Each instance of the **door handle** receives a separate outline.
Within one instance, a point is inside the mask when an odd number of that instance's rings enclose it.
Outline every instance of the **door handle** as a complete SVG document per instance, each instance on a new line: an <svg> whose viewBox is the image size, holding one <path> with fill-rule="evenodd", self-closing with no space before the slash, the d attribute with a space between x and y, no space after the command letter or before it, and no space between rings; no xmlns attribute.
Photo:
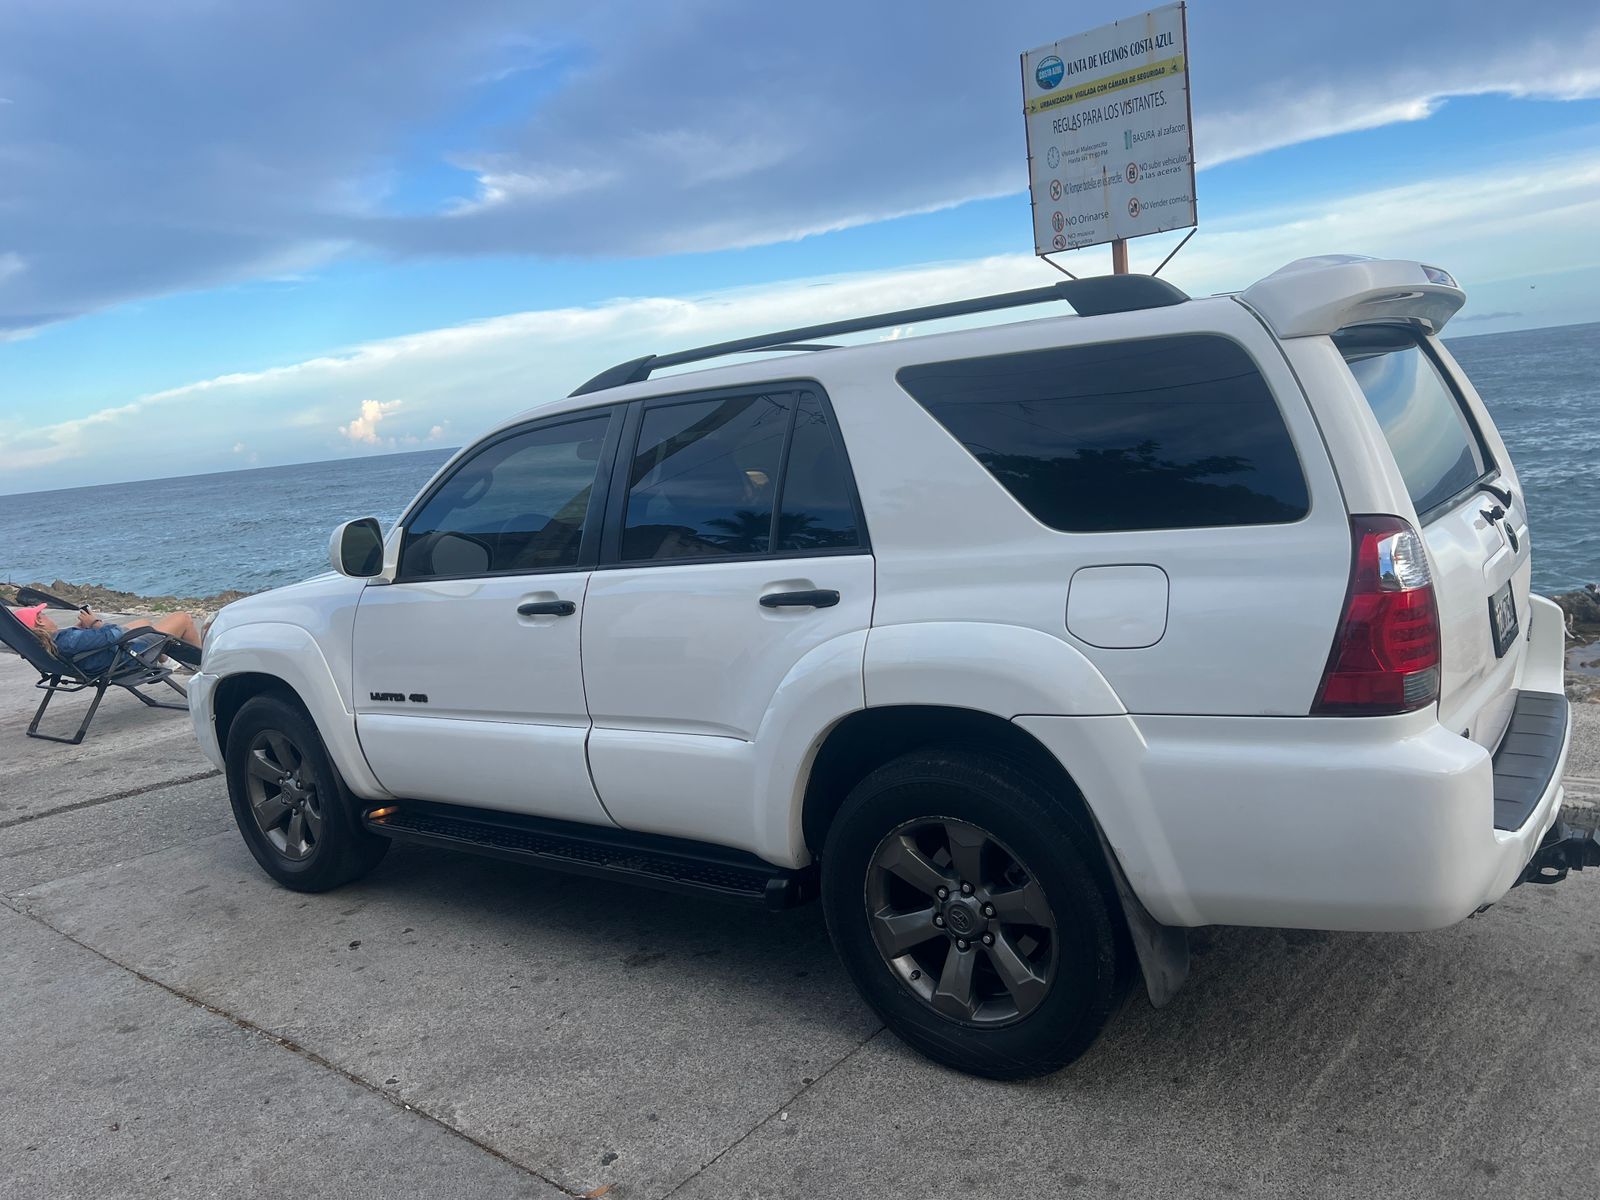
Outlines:
<svg viewBox="0 0 1600 1200"><path fill-rule="evenodd" d="M826 608L837 605L840 601L840 594L837 590L815 589L799 591L774 593L761 596L759 600L760 605L767 608L798 607Z"/></svg>
<svg viewBox="0 0 1600 1200"><path fill-rule="evenodd" d="M517 611L519 615L528 616L548 615L559 616L573 615L576 610L575 602L563 600L540 602L527 602L519 605Z"/></svg>
<svg viewBox="0 0 1600 1200"><path fill-rule="evenodd" d="M1480 513L1493 524L1500 524L1501 529L1505 536L1513 553L1519 552L1520 544L1507 512L1498 502L1491 509L1481 509Z"/></svg>

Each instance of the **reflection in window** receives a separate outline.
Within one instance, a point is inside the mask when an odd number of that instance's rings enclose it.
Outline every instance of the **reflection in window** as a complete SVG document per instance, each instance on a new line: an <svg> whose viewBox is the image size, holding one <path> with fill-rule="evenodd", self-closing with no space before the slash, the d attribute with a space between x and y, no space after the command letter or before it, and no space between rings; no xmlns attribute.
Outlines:
<svg viewBox="0 0 1600 1200"><path fill-rule="evenodd" d="M626 561L764 554L770 551L773 504L792 398L784 395L760 395L659 406L645 410L631 472L621 554Z"/></svg>
<svg viewBox="0 0 1600 1200"><path fill-rule="evenodd" d="M1383 430L1417 512L1422 515L1471 486L1486 473L1488 457L1446 381L1410 332L1389 327L1345 330L1336 340L1350 369Z"/></svg>
<svg viewBox="0 0 1600 1200"><path fill-rule="evenodd" d="M846 463L818 396L806 392L799 401L783 487L777 534L779 552L857 548L860 542Z"/></svg>
<svg viewBox="0 0 1600 1200"><path fill-rule="evenodd" d="M608 411L577 420L527 431L492 443L461 466L409 521L402 553L401 574L407 577L446 576L543 570L575 566L609 415Z"/></svg>
<svg viewBox="0 0 1600 1200"><path fill-rule="evenodd" d="M1282 523L1303 517L1310 503L1297 456L1271 391L1248 355L1234 342L1217 336L1191 335L1062 348L917 366L902 369L896 378L1036 519L1057 530L1083 532Z"/></svg>

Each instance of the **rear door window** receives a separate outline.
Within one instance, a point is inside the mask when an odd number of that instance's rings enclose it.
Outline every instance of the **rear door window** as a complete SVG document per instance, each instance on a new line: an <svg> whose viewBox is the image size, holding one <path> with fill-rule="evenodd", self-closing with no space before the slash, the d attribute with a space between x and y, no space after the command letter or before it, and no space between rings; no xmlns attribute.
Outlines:
<svg viewBox="0 0 1600 1200"><path fill-rule="evenodd" d="M865 548L853 482L837 430L819 392L792 389L651 402L643 410L628 476L618 559L626 563L811 555L853 551Z"/></svg>
<svg viewBox="0 0 1600 1200"><path fill-rule="evenodd" d="M1493 461L1454 390L1416 335L1406 330L1377 326L1344 330L1334 339L1383 431L1420 519L1442 510L1452 499L1473 487L1492 470Z"/></svg>
<svg viewBox="0 0 1600 1200"><path fill-rule="evenodd" d="M776 549L781 553L853 549L863 545L854 500L854 485L836 431L818 395L806 392L799 397L782 487Z"/></svg>
<svg viewBox="0 0 1600 1200"><path fill-rule="evenodd" d="M1297 521L1309 511L1308 491L1296 452L1270 388L1249 355L1233 341L1216 335L1182 335L974 358L902 368L896 377L903 388L952 434L1037 520L1059 531L1092 532L1271 524Z"/></svg>
<svg viewBox="0 0 1600 1200"><path fill-rule="evenodd" d="M627 497L620 558L624 561L763 555L771 551L772 516L784 441L789 427L793 397L779 393L675 403L647 408L643 414Z"/></svg>

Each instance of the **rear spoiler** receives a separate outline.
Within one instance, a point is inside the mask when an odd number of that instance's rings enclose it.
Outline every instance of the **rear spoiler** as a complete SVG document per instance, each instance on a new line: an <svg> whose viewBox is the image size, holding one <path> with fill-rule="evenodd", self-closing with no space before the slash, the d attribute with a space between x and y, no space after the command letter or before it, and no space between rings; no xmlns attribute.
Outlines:
<svg viewBox="0 0 1600 1200"><path fill-rule="evenodd" d="M1250 286L1237 297L1261 317L1282 338L1332 334L1350 325L1377 323L1412 323L1436 335L1465 302L1465 294L1446 270L1411 261L1370 259L1353 256L1327 256L1297 260Z"/></svg>

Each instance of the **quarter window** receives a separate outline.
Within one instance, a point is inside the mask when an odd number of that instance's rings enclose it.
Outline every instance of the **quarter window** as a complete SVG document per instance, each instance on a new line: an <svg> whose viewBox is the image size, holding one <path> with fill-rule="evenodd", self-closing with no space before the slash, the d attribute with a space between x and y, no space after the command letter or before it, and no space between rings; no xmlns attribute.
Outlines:
<svg viewBox="0 0 1600 1200"><path fill-rule="evenodd" d="M610 415L608 411L561 423L532 429L492 443L458 468L409 521L402 550L400 574L406 578L530 572L575 567Z"/></svg>
<svg viewBox="0 0 1600 1200"><path fill-rule="evenodd" d="M1427 515L1486 476L1491 461L1465 411L1435 362L1410 331L1377 326L1344 330L1334 339L1381 427L1418 514Z"/></svg>
<svg viewBox="0 0 1600 1200"><path fill-rule="evenodd" d="M1269 524L1294 521L1307 514L1309 499L1300 463L1271 390L1248 354L1232 340L1212 335L1184 335L976 358L902 368L896 378L1037 520L1059 531L1090 532Z"/></svg>

